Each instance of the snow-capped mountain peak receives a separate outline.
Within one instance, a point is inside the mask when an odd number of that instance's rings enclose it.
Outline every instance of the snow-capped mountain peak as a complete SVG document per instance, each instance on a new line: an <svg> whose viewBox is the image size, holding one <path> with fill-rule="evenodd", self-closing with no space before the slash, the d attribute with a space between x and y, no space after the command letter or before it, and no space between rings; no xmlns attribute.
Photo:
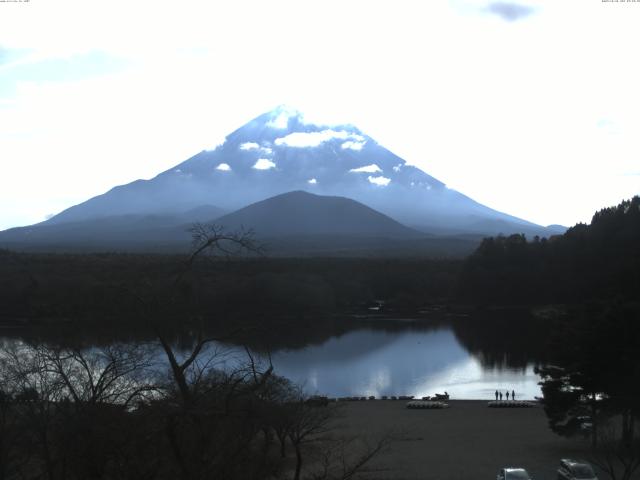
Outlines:
<svg viewBox="0 0 640 480"><path fill-rule="evenodd" d="M539 228L525 221L492 210L445 186L442 182L406 162L351 124L328 124L309 121L301 111L282 105L253 119L227 136L222 144L211 150L205 150L148 181L134 181L66 210L49 221L53 223L127 213L163 213L181 211L201 205L213 205L231 211L282 193L301 190L316 194L346 197L359 201L408 225L443 231L479 231L484 232L507 231L504 223Z"/></svg>

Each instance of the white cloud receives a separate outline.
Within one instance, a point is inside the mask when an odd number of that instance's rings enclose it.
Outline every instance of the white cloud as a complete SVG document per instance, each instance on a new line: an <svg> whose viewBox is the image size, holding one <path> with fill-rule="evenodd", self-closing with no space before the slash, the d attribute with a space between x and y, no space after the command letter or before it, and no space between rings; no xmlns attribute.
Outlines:
<svg viewBox="0 0 640 480"><path fill-rule="evenodd" d="M240 143L239 149L244 151L255 150L259 149L260 147L258 143L252 142L246 142L241 144Z"/></svg>
<svg viewBox="0 0 640 480"><path fill-rule="evenodd" d="M226 163L220 163L216 168L216 170L225 171L231 171L231 166Z"/></svg>
<svg viewBox="0 0 640 480"><path fill-rule="evenodd" d="M400 164L394 166L393 169L394 172L399 172L401 169L403 165L403 164L400 163Z"/></svg>
<svg viewBox="0 0 640 480"><path fill-rule="evenodd" d="M259 170L266 170L271 169L276 167L276 164L272 161L268 159L263 158L259 158L253 166L252 168Z"/></svg>
<svg viewBox="0 0 640 480"><path fill-rule="evenodd" d="M190 173L186 173L184 172L180 169L175 169L174 172L175 173L181 176L181 178L192 178L194 174Z"/></svg>
<svg viewBox="0 0 640 480"><path fill-rule="evenodd" d="M289 119L295 117L302 119L302 113L296 109L290 106L286 105L281 105L274 110L274 116L267 122L266 126L271 128L278 129L285 129L288 127Z"/></svg>
<svg viewBox="0 0 640 480"><path fill-rule="evenodd" d="M342 149L349 149L357 151L363 150L362 149L366 143L366 141L352 141L351 140L344 142L341 146Z"/></svg>
<svg viewBox="0 0 640 480"><path fill-rule="evenodd" d="M291 112L283 111L269 121L266 125L271 128L278 129L286 129L288 126L289 119L292 115Z"/></svg>
<svg viewBox="0 0 640 480"><path fill-rule="evenodd" d="M317 184L317 180L316 178L312 178L308 180L307 183L314 185Z"/></svg>
<svg viewBox="0 0 640 480"><path fill-rule="evenodd" d="M349 172L358 173L375 173L382 172L382 169L376 164L372 164L354 169L350 169Z"/></svg>
<svg viewBox="0 0 640 480"><path fill-rule="evenodd" d="M390 183L391 179L381 176L374 177L372 176L368 176L368 181L373 184L380 186L386 186Z"/></svg>
<svg viewBox="0 0 640 480"><path fill-rule="evenodd" d="M256 150L266 155L271 155L273 152L271 148L267 146L262 146L255 142L247 142L240 144L239 149L243 151L251 151Z"/></svg>
<svg viewBox="0 0 640 480"><path fill-rule="evenodd" d="M286 146L299 148L316 147L325 142L335 139L345 140L352 139L360 142L365 140L361 135L351 133L344 130L336 131L331 129L327 129L316 132L298 132L292 133L284 137L278 138L275 140L275 144L279 146Z"/></svg>

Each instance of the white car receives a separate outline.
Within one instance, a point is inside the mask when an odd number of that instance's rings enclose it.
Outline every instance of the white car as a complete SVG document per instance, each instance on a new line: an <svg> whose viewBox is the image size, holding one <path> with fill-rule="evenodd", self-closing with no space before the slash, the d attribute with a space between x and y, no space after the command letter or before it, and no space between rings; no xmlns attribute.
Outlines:
<svg viewBox="0 0 640 480"><path fill-rule="evenodd" d="M529 474L526 469L522 468L515 468L509 467L501 469L497 476L497 480L532 480L532 478Z"/></svg>
<svg viewBox="0 0 640 480"><path fill-rule="evenodd" d="M559 467L557 471L557 479L560 480L599 480L598 479L591 466L591 465L585 462L568 459L561 459Z"/></svg>

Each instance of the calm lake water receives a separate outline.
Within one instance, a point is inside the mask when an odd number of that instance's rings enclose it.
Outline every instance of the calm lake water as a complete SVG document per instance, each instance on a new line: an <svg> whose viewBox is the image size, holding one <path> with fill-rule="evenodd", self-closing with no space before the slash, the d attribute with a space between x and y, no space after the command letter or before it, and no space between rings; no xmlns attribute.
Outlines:
<svg viewBox="0 0 640 480"><path fill-rule="evenodd" d="M308 346L300 349L282 350L271 353L272 362L277 373L303 385L307 392L327 395L332 397L351 396L413 395L419 397L447 391L453 399L493 399L495 390L516 391L516 398L531 399L541 395L538 376L534 373L532 364L517 368L509 367L505 364L488 366L465 349L458 340L452 329L444 327L439 329L423 330L388 331L369 329L361 329L328 339L320 344ZM232 363L242 356L242 352L230 347L226 347Z"/></svg>
<svg viewBox="0 0 640 480"><path fill-rule="evenodd" d="M503 392L515 390L518 399L532 399L541 393L527 346L536 343L518 328L518 336L495 328L496 335L488 335L483 323L480 329L463 329L446 325L425 327L409 322L386 327L379 325L364 326L314 339L312 344L300 347L273 349L271 359L277 374L288 378L301 385L310 394L320 394L332 397L353 396L413 395L419 397L447 391L453 399L493 399L496 389ZM248 358L244 348L231 345L212 345L208 353L216 351L216 365L220 368L228 368L247 363ZM165 357L155 340L151 344L160 367L164 369ZM10 338L0 338L0 345L23 341L18 337ZM256 354L256 358L266 363L266 355ZM137 343L131 339L123 343Z"/></svg>

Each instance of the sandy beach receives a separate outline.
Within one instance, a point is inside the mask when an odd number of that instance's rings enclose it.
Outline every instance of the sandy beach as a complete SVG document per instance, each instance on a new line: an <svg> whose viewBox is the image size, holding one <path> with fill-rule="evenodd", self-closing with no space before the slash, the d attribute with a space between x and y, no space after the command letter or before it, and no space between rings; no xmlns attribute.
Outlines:
<svg viewBox="0 0 640 480"><path fill-rule="evenodd" d="M468 479L495 479L500 467L515 466L526 468L535 480L555 480L559 458L568 457L586 458L588 444L579 440L568 440L558 436L549 430L543 408L539 405L532 408L487 408L487 401L469 400L451 400L448 409L417 410L407 409L405 401L375 400L373 401L345 402L338 408L341 412L339 423L346 434L375 437L391 431L396 432L400 439L392 444L388 451L376 458L371 465L385 470L375 473L374 477L381 478L414 480L439 479L457 480Z"/></svg>

